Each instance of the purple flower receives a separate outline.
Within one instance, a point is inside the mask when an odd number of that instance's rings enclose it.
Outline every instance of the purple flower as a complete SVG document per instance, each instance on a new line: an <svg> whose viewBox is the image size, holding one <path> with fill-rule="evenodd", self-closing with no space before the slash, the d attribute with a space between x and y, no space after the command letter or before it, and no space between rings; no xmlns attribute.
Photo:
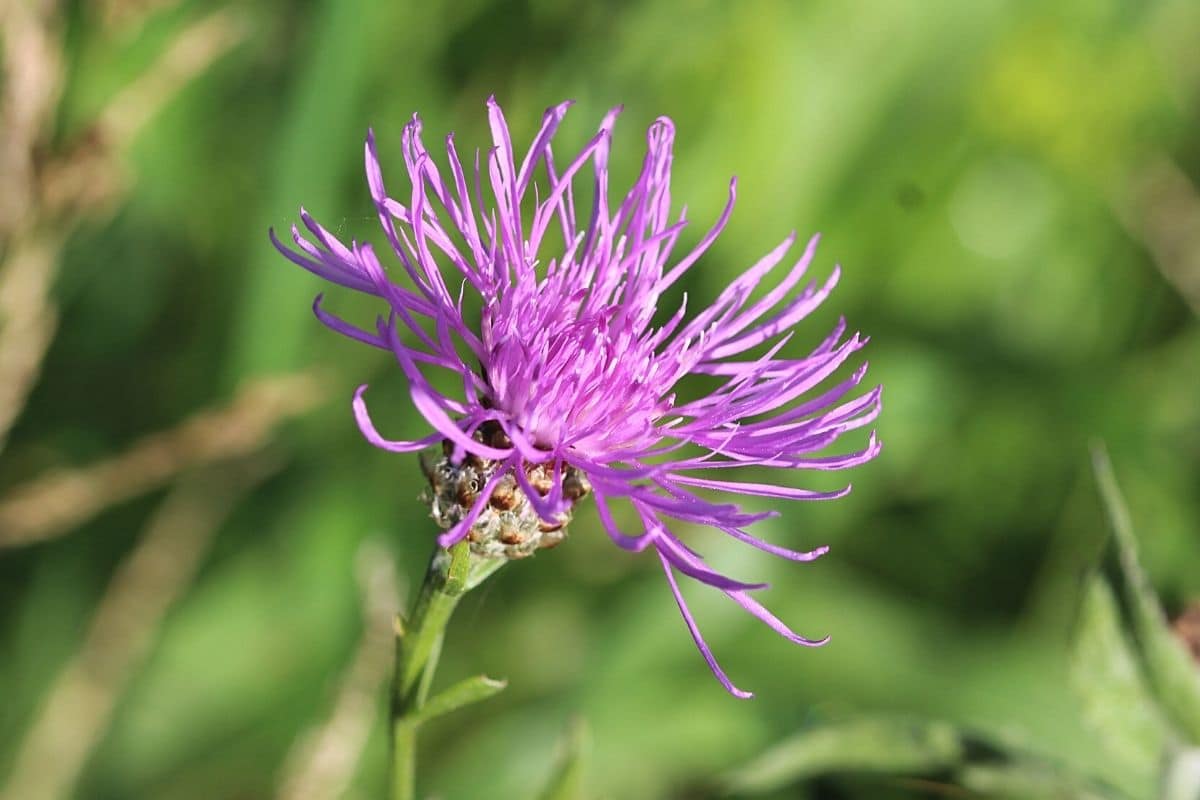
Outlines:
<svg viewBox="0 0 1200 800"><path fill-rule="evenodd" d="M469 535L502 479L516 483L540 519L559 525L579 493L564 492L564 475L586 475L604 528L615 543L628 551L654 550L696 645L720 682L737 697L750 697L726 677L701 635L675 580L677 572L716 588L785 637L804 646L824 644L796 634L750 595L765 584L744 583L716 573L669 529L671 521L710 526L740 541L787 559L810 562L829 548L796 552L747 533L748 525L776 513L747 513L732 503L709 500L708 491L794 500L833 499L850 491L822 492L724 477L742 467L839 471L866 462L880 451L873 433L865 449L845 455L820 454L845 432L870 424L880 411L880 387L854 397L867 365L828 387L823 386L867 341L856 333L847 338L844 319L806 358L780 356L795 326L823 301L837 283L838 269L822 284L799 285L814 255L816 236L769 290L754 298L755 289L781 264L795 240L794 233L747 270L700 313L688 319L686 294L677 312L658 318L660 299L709 249L731 216L737 180L731 180L726 209L690 253L674 255L687 218L671 216L670 182L674 125L664 116L649 127L642 171L624 197L609 198L608 161L616 108L578 154L565 163L555 159L550 145L570 103L549 108L527 153L515 153L501 109L493 99L487 103L493 148L465 168L449 135L445 172L425 148L417 116L403 130L402 150L411 184L409 195L393 197L385 190L372 133L365 147L367 180L388 244L408 280L393 281L368 243L343 244L301 210L311 241L293 225L294 250L271 238L288 259L331 282L383 298L391 309L372 332L356 327L313 304L318 319L337 332L394 354L409 383L413 403L436 432L419 441L392 441L377 432L359 387L352 404L358 425L371 444L394 453L414 452L446 440L455 464L469 458L492 466L459 520L438 538L445 547ZM590 168L591 209L579 211L572 183ZM450 372L462 389L451 396L436 390L429 376L439 370ZM689 375L712 388L687 398L675 394ZM612 508L618 501L632 507L633 529L623 528ZM479 319L463 310L468 293L482 301ZM530 485L531 471L548 480L536 489Z"/></svg>

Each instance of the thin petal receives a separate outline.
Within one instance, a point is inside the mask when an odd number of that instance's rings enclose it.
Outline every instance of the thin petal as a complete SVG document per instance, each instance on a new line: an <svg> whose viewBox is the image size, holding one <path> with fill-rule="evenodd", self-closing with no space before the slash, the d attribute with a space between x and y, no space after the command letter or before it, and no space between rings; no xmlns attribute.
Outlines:
<svg viewBox="0 0 1200 800"><path fill-rule="evenodd" d="M741 699L747 699L753 697L753 693L739 689L727 676L718 663L704 639L680 591L670 563L660 550L659 557L667 580L684 620L695 643L713 674L729 693Z"/></svg>
<svg viewBox="0 0 1200 800"><path fill-rule="evenodd" d="M354 395L352 405L356 421L363 435L372 445L391 452L404 453L416 452L436 444L444 437L438 432L416 441L388 440L379 433L369 415L363 395L368 387L364 384L359 386Z"/></svg>

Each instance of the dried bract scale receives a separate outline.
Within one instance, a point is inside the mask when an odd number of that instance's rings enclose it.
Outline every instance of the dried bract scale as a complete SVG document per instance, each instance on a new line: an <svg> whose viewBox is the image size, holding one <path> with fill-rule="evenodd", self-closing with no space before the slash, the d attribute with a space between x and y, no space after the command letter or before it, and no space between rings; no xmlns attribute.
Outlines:
<svg viewBox="0 0 1200 800"><path fill-rule="evenodd" d="M467 454L456 464L453 459L453 443L442 448L440 457L433 456L429 450L420 455L422 469L429 481L429 487L422 499L430 506L432 519L442 529L453 529L470 516L476 502L486 503L465 534L472 551L482 557L516 559L528 557L538 550L555 546L565 538L571 517L570 508L560 511L553 522L543 519L528 501L520 484L514 475L502 475L494 481L499 464L495 461ZM525 467L528 483L543 497L550 494L554 477L543 464ZM576 470L571 468L561 477L565 497L568 481L572 487L587 486ZM481 441L496 441L493 432L485 425L473 435ZM493 483L490 496L480 498L481 488ZM578 489L572 502L586 495L586 489Z"/></svg>
<svg viewBox="0 0 1200 800"><path fill-rule="evenodd" d="M836 267L825 281L805 281L818 239L812 238L797 259L786 258L797 237L790 235L694 314L666 302L720 234L731 216L736 184L731 180L726 209L688 252L680 245L688 220L670 202L675 125L664 117L650 125L641 171L623 194L610 187L608 165L618 108L607 113L593 138L567 160L554 140L569 103L549 108L526 151L517 151L499 105L487 102L492 146L463 161L451 136L437 159L425 146L416 116L404 129L400 147L410 186L387 190L371 133L365 147L367 180L394 266L387 272L371 244L341 241L301 210L306 235L293 225L290 246L271 236L286 258L333 283L380 298L385 313L371 330L358 327L314 304L319 320L341 334L393 354L409 385L413 405L434 430L419 441L391 441L377 432L360 387L352 403L359 427L372 445L406 454L445 443L442 457L424 460L433 517L445 530L437 539L444 547L466 538L478 552L515 558L560 541L577 502L593 497L601 525L616 545L629 551L653 550L698 649L722 684L738 697L750 696L730 682L705 642L676 582L679 573L715 588L791 642L821 645L794 632L752 597L764 584L741 582L715 572L672 529L682 524L707 526L764 551L795 561L812 561L827 549L792 550L750 534L748 526L775 513L749 513L709 492L790 500L825 500L847 493L804 490L783 476L795 470L844 470L871 460L881 449L873 434L853 453L829 451L844 434L869 426L880 410L880 387L859 394L866 367L848 368L867 340L840 323L800 358L785 349L798 324L826 299L839 279ZM435 387L438 372L460 391L448 395ZM574 180L587 171L587 190L576 197ZM688 395L684 387L708 383L712 390ZM745 468L757 468L755 477L736 479Z"/></svg>

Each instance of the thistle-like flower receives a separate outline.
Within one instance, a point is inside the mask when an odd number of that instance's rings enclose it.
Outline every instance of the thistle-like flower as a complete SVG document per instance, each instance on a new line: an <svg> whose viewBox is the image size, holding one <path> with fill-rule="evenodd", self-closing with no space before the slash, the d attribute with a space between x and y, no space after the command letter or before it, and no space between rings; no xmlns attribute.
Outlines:
<svg viewBox="0 0 1200 800"><path fill-rule="evenodd" d="M795 326L823 301L837 283L838 269L822 284L799 285L814 255L816 236L769 290L754 292L782 262L796 239L793 233L723 290L711 305L688 320L685 294L677 312L659 314L661 299L713 244L732 213L737 179L731 180L725 210L689 253L673 257L687 223L684 211L672 219L670 185L674 125L664 116L649 127L643 169L624 197L610 198L608 159L617 108L606 114L597 132L569 162L556 161L550 145L570 103L550 108L525 155L515 152L502 111L493 98L487 104L493 147L464 168L452 136L447 136L445 173L422 143L419 117L404 126L401 145L412 191L396 198L385 189L372 133L365 146L367 180L384 233L406 279L393 280L369 243L344 244L301 210L311 241L292 226L293 249L271 238L287 258L328 281L382 298L389 308L372 331L356 327L313 303L317 318L338 333L393 353L408 381L413 403L435 431L419 441L392 441L381 436L366 409L363 385L352 399L357 423L371 445L402 454L443 444L445 456L425 463L434 518L446 529L437 541L447 547L466 537L482 555L517 557L561 541L572 506L586 494L594 496L601 524L615 543L628 551L654 550L694 641L716 677L734 696L749 697L728 679L705 642L677 584L677 572L714 587L792 642L812 646L826 642L800 637L750 595L765 584L744 583L716 573L670 529L672 524L703 525L782 558L809 562L828 550L795 551L757 538L745 529L775 512L751 513L705 496L709 491L797 500L833 499L847 494L718 477L746 467L839 471L871 460L881 449L873 433L865 449L841 456L822 453L845 432L870 424L880 410L880 387L854 397L867 365L827 387L829 380L866 341L856 333L847 338L844 320L804 359L780 355ZM591 171L591 208L580 214L572 185L585 169ZM675 394L687 376L702 376L712 388L685 399ZM439 369L455 376L455 397L438 390L430 377ZM629 508L621 522L617 502Z"/></svg>

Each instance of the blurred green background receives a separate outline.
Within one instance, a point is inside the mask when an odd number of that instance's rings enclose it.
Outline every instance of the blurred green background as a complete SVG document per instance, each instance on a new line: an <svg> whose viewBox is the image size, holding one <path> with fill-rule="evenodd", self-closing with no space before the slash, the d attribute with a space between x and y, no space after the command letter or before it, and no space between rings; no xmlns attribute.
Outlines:
<svg viewBox="0 0 1200 800"><path fill-rule="evenodd" d="M1143 562L1172 615L1200 593L1200 199L1200 5L1193 0L1026 2L552 2L115 2L66 4L50 16L63 80L36 163L73 156L126 87L153 79L180 38L218 13L223 39L113 153L123 179L101 209L48 214L28 230L61 232L49 298L59 325L0 459L0 507L57 469L88 469L233 398L248 379L319 371L270 402L306 406L231 458L202 453L226 423L185 440L199 455L29 542L0 529L0 782L24 769L51 779L61 762L29 739L67 674L80 692L54 724L95 728L64 791L85 799L272 797L296 770L296 742L333 714L365 636L358 574L394 557L402 597L422 574L432 538L415 459L375 451L358 436L348 404L354 386L371 382L375 417L387 435L419 437L426 430L390 357L331 334L311 317L310 300L326 287L274 253L265 230L290 226L302 203L337 234L382 244L362 173L361 140L373 125L394 192L404 193L399 130L419 110L431 149L450 130L463 150L488 144L483 100L496 93L520 142L533 134L546 105L576 99L558 141L581 145L610 105L625 104L612 154L618 180L640 165L646 125L663 113L678 124L673 196L690 207L693 241L721 209L729 175L739 175L739 202L728 230L690 278L690 296L708 299L791 230L823 233L815 275L842 263L846 274L832 299L800 328L794 353L820 341L840 314L871 337L869 377L885 385L881 457L852 476L856 491L836 504L787 504L757 532L791 547L833 546L817 564L790 564L698 531L683 531L724 572L773 582L764 602L803 634L833 638L817 651L792 647L718 595L685 585L706 636L734 680L759 696L740 702L723 693L694 649L654 558L617 551L584 507L565 546L508 567L464 602L451 627L440 675L445 682L482 670L511 682L498 698L430 725L422 737L421 786L439 798L529 798L548 775L570 719L581 716L590 728L589 796L614 798L709 797L712 778L813 722L863 714L905 714L969 725L1110 777L1122 770L1100 750L1068 686L1067 645L1084 575L1105 543L1104 519L1088 466L1088 440L1106 440L1141 535ZM88 638L103 597L119 589L147 528L179 494L215 519L164 543L115 623ZM347 797L379 797L386 765L379 664L360 675L368 702L351 720L370 735L349 754ZM844 798L942 796L889 778L845 774L803 783L777 796ZM377 307L335 289L327 307L366 322Z"/></svg>

